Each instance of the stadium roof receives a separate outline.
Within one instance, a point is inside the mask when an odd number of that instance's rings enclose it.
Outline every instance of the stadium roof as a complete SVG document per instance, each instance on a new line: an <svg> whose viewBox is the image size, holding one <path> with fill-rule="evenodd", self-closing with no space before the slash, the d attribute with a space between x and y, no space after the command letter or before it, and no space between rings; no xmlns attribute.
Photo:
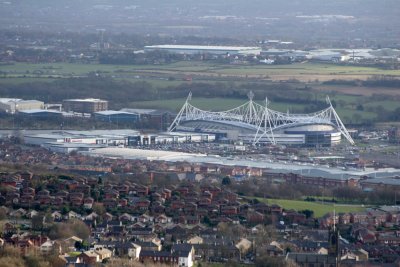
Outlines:
<svg viewBox="0 0 400 267"><path fill-rule="evenodd" d="M235 108L229 110L216 112L202 110L189 103L192 97L191 92L167 131L173 131L177 129L181 129L180 126L187 122L197 121L208 121L212 123L225 124L233 125L238 127L256 130L253 139L253 144L256 144L267 138L268 142L276 144L274 136L274 131L276 131L290 127L317 124L319 125L324 124L334 126L352 145L354 142L335 110L330 101L329 97L327 97L328 108L317 112L306 114L292 114L279 112L268 108L268 101L266 98L265 106L258 104L253 101L254 94L249 91L249 101Z"/></svg>

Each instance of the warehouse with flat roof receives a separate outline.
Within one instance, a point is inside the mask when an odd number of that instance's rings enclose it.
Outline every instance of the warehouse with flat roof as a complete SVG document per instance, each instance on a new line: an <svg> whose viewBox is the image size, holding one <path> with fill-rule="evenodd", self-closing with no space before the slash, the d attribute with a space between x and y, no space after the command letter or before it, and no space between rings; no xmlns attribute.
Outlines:
<svg viewBox="0 0 400 267"><path fill-rule="evenodd" d="M106 111L102 111L96 112L93 114L95 119L99 121L107 122L122 123L129 123L138 121L140 117L138 114L121 111L107 110Z"/></svg>
<svg viewBox="0 0 400 267"><path fill-rule="evenodd" d="M0 111L1 111L12 114L22 110L39 109L43 109L44 107L44 102L36 100L26 100L14 98L0 98Z"/></svg>
<svg viewBox="0 0 400 267"><path fill-rule="evenodd" d="M181 54L209 54L222 55L226 54L243 55L259 55L261 51L261 47L247 47L225 46L209 46L187 45L154 45L152 46L145 46L144 49L145 52L158 51L162 51L170 53Z"/></svg>
<svg viewBox="0 0 400 267"><path fill-rule="evenodd" d="M63 114L62 112L53 110L37 109L29 109L27 110L22 110L18 112L18 116L28 118L34 118L38 119L43 118L41 119L57 118L61 118Z"/></svg>

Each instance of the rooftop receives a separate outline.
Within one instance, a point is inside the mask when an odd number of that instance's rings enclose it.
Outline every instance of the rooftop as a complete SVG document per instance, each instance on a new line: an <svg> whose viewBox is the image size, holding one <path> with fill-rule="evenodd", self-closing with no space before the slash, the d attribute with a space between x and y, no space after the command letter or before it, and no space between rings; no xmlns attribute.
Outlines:
<svg viewBox="0 0 400 267"><path fill-rule="evenodd" d="M96 156L113 157L119 157L129 159L136 159L159 160L168 160L190 158L188 157L205 156L201 154L192 154L179 152L155 150L139 149L124 148L110 147L106 148L97 149L90 151L90 155Z"/></svg>
<svg viewBox="0 0 400 267"><path fill-rule="evenodd" d="M95 114L108 116L111 115L118 115L122 114L135 115L135 114L131 112L121 111L109 110L105 110L107 111L101 111L93 113Z"/></svg>
<svg viewBox="0 0 400 267"><path fill-rule="evenodd" d="M160 115L166 113L170 113L169 111L156 109L138 109L128 108L125 108L121 109L121 112L125 112L130 113L142 115L143 114Z"/></svg>
<svg viewBox="0 0 400 267"><path fill-rule="evenodd" d="M2 103L15 102L20 101L23 99L13 98L0 98L0 102Z"/></svg>
<svg viewBox="0 0 400 267"><path fill-rule="evenodd" d="M46 113L61 114L59 115L63 114L62 112L54 110L37 109L30 109L26 110L20 110L19 113L29 114L42 113Z"/></svg>
<svg viewBox="0 0 400 267"><path fill-rule="evenodd" d="M63 101L79 102L107 102L107 100L98 99L92 98L88 98L84 99L66 99Z"/></svg>
<svg viewBox="0 0 400 267"><path fill-rule="evenodd" d="M374 178L372 179L368 179L361 182L365 183L380 184L390 185L399 186L400 186L400 179L394 178Z"/></svg>
<svg viewBox="0 0 400 267"><path fill-rule="evenodd" d="M26 100L15 98L0 98L0 103L4 103L4 104L12 102L15 103L42 103L42 101L34 100Z"/></svg>
<svg viewBox="0 0 400 267"><path fill-rule="evenodd" d="M150 49L178 49L197 50L231 50L229 51L235 50L239 51L248 50L258 50L262 48L258 47L248 47L228 46L212 46L192 45L155 45L151 46L145 46L145 48Z"/></svg>

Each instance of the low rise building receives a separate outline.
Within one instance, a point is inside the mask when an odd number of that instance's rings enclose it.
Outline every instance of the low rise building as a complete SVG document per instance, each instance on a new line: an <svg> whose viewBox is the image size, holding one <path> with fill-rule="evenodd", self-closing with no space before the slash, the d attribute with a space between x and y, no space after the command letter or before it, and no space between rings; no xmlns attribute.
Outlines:
<svg viewBox="0 0 400 267"><path fill-rule="evenodd" d="M69 99L63 100L62 106L65 112L70 112L85 113L89 113L91 114L96 112L108 110L108 101L104 100L91 98L86 98L88 99Z"/></svg>
<svg viewBox="0 0 400 267"><path fill-rule="evenodd" d="M14 98L0 98L0 111L7 112L5 113L13 114L19 111L26 110L39 109L43 109L44 107L44 102L36 100L26 100Z"/></svg>
<svg viewBox="0 0 400 267"><path fill-rule="evenodd" d="M94 112L94 118L99 121L115 123L131 123L135 122L139 120L139 116L138 114L121 111L108 110L104 111Z"/></svg>

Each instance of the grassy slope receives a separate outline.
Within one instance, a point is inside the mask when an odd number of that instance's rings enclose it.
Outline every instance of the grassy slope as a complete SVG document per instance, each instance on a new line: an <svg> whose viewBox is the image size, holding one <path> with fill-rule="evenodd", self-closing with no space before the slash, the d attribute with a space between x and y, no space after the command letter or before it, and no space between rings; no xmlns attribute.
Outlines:
<svg viewBox="0 0 400 267"><path fill-rule="evenodd" d="M332 203L327 204L323 204L318 202L310 202L298 200L273 199L257 198L261 201L266 202L270 204L277 204L286 209L293 209L298 211L308 209L314 211L314 217L320 217L324 215L329 212L333 212L334 208L338 214L339 213L344 212L342 213L349 212L361 211L365 210L365 207L358 205L353 205L335 204L335 208Z"/></svg>

